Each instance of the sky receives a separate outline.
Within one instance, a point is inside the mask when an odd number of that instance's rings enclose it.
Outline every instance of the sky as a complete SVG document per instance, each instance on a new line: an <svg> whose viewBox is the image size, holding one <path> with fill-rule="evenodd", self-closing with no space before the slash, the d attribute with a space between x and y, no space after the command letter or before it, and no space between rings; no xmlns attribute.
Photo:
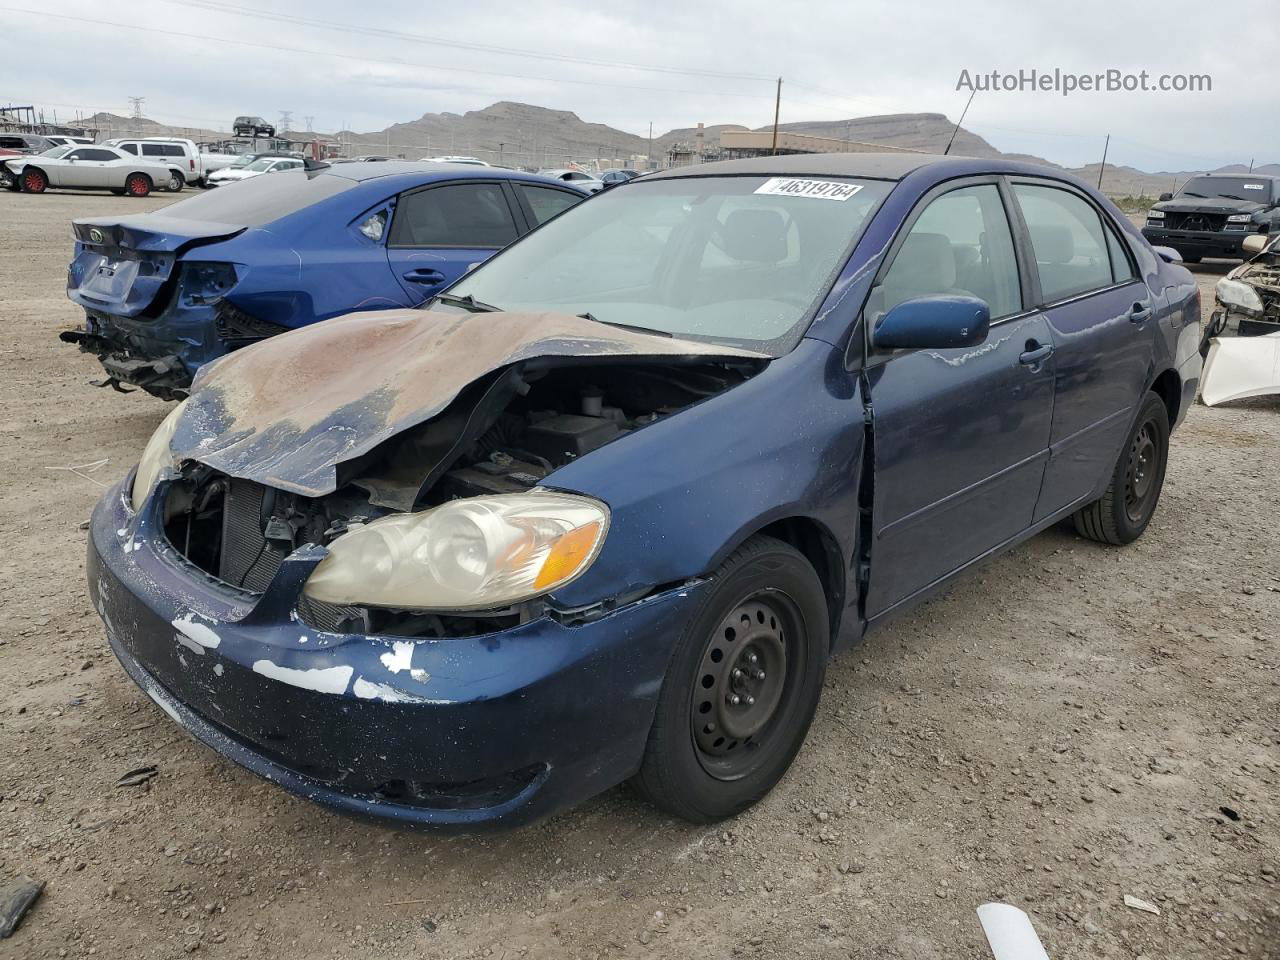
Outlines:
<svg viewBox="0 0 1280 960"><path fill-rule="evenodd" d="M1051 6L1019 0L990 0L978 6L945 0L773 3L756 0L658 0L613 4L572 0L466 0L454 3L329 0L130 0L127 26L117 5L78 0L0 0L0 101L35 105L64 117L103 111L128 115L131 96L145 96L144 115L168 124L227 129L236 114L256 114L278 122L282 111L292 111L294 129L337 130L373 131L433 112L477 110L497 100L514 100L562 110L639 135L707 122L760 126L772 122L776 77L783 77L781 121L828 120L901 112L937 112L957 120L971 94L961 77L1032 70L1087 75L1104 72L1209 75L1211 91L1081 92L978 90L963 124L1003 151L1035 154L1071 167L1099 160L1110 133L1109 161L1151 171L1206 169L1233 162L1280 162L1280 125L1273 120L1280 61L1261 52L1280 48L1280 18L1260 6L1240 9L1224 28L1201 1L1080 0Z"/></svg>

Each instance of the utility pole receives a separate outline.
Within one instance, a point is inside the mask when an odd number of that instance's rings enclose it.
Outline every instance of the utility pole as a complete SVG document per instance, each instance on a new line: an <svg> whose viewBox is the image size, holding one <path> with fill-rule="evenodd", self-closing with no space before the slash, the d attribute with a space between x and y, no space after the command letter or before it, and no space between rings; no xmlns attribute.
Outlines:
<svg viewBox="0 0 1280 960"><path fill-rule="evenodd" d="M1251 173L1253 168L1254 164L1256 158L1251 158L1248 172Z"/></svg>
<svg viewBox="0 0 1280 960"><path fill-rule="evenodd" d="M1101 191L1103 178L1109 145L1110 134L1107 134L1104 145L1104 149L1098 177L1097 188Z"/></svg>
<svg viewBox="0 0 1280 960"><path fill-rule="evenodd" d="M131 117L135 120L139 120L143 119L142 106L145 101L145 97L128 97L132 106Z"/></svg>
<svg viewBox="0 0 1280 960"><path fill-rule="evenodd" d="M292 116L292 111L282 111L280 113L280 121L278 133L288 132L290 128Z"/></svg>
<svg viewBox="0 0 1280 960"><path fill-rule="evenodd" d="M304 115L305 127L306 131L309 133L313 132L313 127L314 115Z"/></svg>
<svg viewBox="0 0 1280 960"><path fill-rule="evenodd" d="M780 76L777 81L777 86L775 102L775 115L773 125L771 155L776 155L780 109L780 99L781 93L782 79Z"/></svg>
<svg viewBox="0 0 1280 960"><path fill-rule="evenodd" d="M648 148L647 160L650 170L655 169L653 158L653 122L650 120L649 125Z"/></svg>
<svg viewBox="0 0 1280 960"><path fill-rule="evenodd" d="M499 166L503 166L504 150L505 145L504 142L499 142L499 151L498 158Z"/></svg>

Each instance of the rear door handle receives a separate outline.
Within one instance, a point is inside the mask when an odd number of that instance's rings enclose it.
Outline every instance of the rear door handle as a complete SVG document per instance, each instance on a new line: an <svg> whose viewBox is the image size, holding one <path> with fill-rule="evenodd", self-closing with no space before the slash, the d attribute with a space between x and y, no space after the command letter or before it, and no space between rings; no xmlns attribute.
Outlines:
<svg viewBox="0 0 1280 960"><path fill-rule="evenodd" d="M446 278L444 274L438 270L427 268L420 268L411 270L404 274L404 279L410 282L429 286L433 285L437 285L444 282Z"/></svg>
<svg viewBox="0 0 1280 960"><path fill-rule="evenodd" d="M1035 341L1028 341L1026 350L1019 357L1020 363L1036 368L1054 352L1053 344L1038 345Z"/></svg>
<svg viewBox="0 0 1280 960"><path fill-rule="evenodd" d="M1129 315L1130 322L1140 326L1146 323L1152 315L1152 309L1148 306L1140 302L1135 302L1132 306Z"/></svg>

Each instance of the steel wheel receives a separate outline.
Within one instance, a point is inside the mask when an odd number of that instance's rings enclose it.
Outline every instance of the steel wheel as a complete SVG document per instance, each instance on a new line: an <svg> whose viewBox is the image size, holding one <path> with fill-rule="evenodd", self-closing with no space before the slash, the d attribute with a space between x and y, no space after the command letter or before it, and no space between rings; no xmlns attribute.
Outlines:
<svg viewBox="0 0 1280 960"><path fill-rule="evenodd" d="M182 190L185 185L185 179L179 174L175 173L171 173L168 188L171 191L177 192Z"/></svg>
<svg viewBox="0 0 1280 960"><path fill-rule="evenodd" d="M1142 523L1152 510L1157 489L1157 462L1159 455L1159 444L1154 423L1147 421L1140 427L1130 444L1124 491L1124 508L1129 519L1135 523Z"/></svg>
<svg viewBox="0 0 1280 960"><path fill-rule="evenodd" d="M136 197L144 197L148 196L151 190L151 184L148 178L142 174L133 174L126 180L126 192L130 195Z"/></svg>
<svg viewBox="0 0 1280 960"><path fill-rule="evenodd" d="M798 615L794 602L784 594L766 591L741 602L721 623L703 650L699 680L694 686L690 704L690 725L700 764L707 773L719 780L735 780L747 774L758 764L761 749L767 745L783 699L793 688L794 639L798 634Z"/></svg>
<svg viewBox="0 0 1280 960"><path fill-rule="evenodd" d="M40 193L44 192L48 184L47 178L43 172L39 170L26 170L22 176L22 186L25 191L33 193Z"/></svg>

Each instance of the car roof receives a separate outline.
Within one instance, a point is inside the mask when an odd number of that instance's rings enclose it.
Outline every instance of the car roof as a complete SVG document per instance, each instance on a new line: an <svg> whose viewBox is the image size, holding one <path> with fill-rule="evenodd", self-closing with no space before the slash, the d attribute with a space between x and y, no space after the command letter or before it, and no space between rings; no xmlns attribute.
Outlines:
<svg viewBox="0 0 1280 960"><path fill-rule="evenodd" d="M1219 172L1194 175L1191 179L1219 178L1268 180L1273 181L1280 180L1280 175L1261 174L1246 172L1238 173Z"/></svg>
<svg viewBox="0 0 1280 960"><path fill-rule="evenodd" d="M645 179L665 179L694 176L741 175L818 176L841 176L890 180L900 180L912 172L926 166L972 159L913 153L834 153L830 154L803 154L770 156L705 163L689 167L678 167L652 174Z"/></svg>

